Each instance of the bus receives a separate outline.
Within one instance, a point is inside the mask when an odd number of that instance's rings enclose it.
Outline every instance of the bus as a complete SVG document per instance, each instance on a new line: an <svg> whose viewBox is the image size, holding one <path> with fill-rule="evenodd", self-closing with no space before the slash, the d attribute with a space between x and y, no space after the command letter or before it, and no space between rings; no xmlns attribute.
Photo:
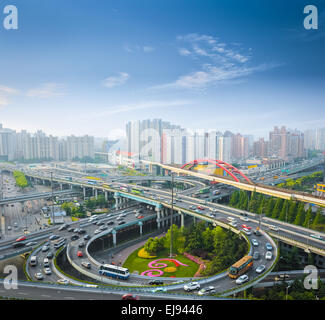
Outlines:
<svg viewBox="0 0 325 320"><path fill-rule="evenodd" d="M120 279L124 280L128 279L128 278L130 274L128 269L123 267L121 267L114 265L106 264L104 264L100 266L99 270L99 274L102 275L106 276Z"/></svg>
<svg viewBox="0 0 325 320"><path fill-rule="evenodd" d="M245 256L242 258L230 267L228 272L228 276L233 279L235 279L249 270L253 265L253 260L252 256Z"/></svg>
<svg viewBox="0 0 325 320"><path fill-rule="evenodd" d="M131 193L142 195L143 194L143 190L141 189L132 188Z"/></svg>
<svg viewBox="0 0 325 320"><path fill-rule="evenodd" d="M210 191L210 187L205 187L207 188L200 189L199 192L201 194L205 193L209 193Z"/></svg>

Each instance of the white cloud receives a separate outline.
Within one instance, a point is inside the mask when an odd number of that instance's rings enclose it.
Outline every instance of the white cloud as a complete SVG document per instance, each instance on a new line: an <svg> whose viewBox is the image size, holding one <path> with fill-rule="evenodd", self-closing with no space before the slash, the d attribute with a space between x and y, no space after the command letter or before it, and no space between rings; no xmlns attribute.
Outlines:
<svg viewBox="0 0 325 320"><path fill-rule="evenodd" d="M47 98L60 97L64 95L63 91L61 90L65 87L61 84L55 83L47 83L43 84L39 87L31 89L27 91L27 95L28 97L37 98Z"/></svg>
<svg viewBox="0 0 325 320"><path fill-rule="evenodd" d="M245 50L241 48L241 44L236 43L228 44L219 41L217 37L193 33L185 35L181 35L177 37L178 42L181 42L182 46L177 49L181 56L190 56L199 66L198 70L185 75L181 75L173 82L152 87L153 89L171 88L203 89L211 85L215 85L218 83L228 81L237 82L238 80L255 72L262 71L277 66L274 64L266 64L255 66L249 63L251 59L251 48Z"/></svg>
<svg viewBox="0 0 325 320"><path fill-rule="evenodd" d="M6 106L9 104L8 96L12 95L16 95L20 92L18 90L13 88L1 85L0 86L0 105L1 107Z"/></svg>
<svg viewBox="0 0 325 320"><path fill-rule="evenodd" d="M128 79L130 78L129 74L124 72L121 72L117 75L119 76L112 76L107 78L103 81L103 85L108 88L110 88L121 85L125 84Z"/></svg>
<svg viewBox="0 0 325 320"><path fill-rule="evenodd" d="M150 46L143 46L143 48L142 48L145 53L149 53L155 51L155 48L154 48Z"/></svg>

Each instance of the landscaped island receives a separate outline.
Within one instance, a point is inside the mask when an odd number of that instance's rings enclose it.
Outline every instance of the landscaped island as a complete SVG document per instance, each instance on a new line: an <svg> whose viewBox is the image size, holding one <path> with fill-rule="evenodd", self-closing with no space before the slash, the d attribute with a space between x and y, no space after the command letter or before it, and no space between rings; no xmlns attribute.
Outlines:
<svg viewBox="0 0 325 320"><path fill-rule="evenodd" d="M173 256L170 257L171 229L162 237L149 238L143 247L137 249L128 257L123 266L129 269L131 273L135 272L141 275L156 277L195 277L212 275L223 271L247 254L248 246L245 240L239 238L239 236L228 230L219 227L206 226L206 222L202 222L186 227L179 228L173 224Z"/></svg>

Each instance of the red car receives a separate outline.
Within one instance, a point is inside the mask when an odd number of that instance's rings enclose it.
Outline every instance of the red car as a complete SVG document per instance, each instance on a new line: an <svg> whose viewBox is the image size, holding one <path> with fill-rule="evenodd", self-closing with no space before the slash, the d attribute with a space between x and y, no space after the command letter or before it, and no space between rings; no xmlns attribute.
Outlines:
<svg viewBox="0 0 325 320"><path fill-rule="evenodd" d="M130 294L125 294L122 296L122 300L139 300L139 296L137 296Z"/></svg>
<svg viewBox="0 0 325 320"><path fill-rule="evenodd" d="M77 254L78 257L83 257L83 253L80 251L78 251Z"/></svg>
<svg viewBox="0 0 325 320"><path fill-rule="evenodd" d="M244 223L241 227L249 230L252 228L250 227L245 224Z"/></svg>
<svg viewBox="0 0 325 320"><path fill-rule="evenodd" d="M24 236L22 236L18 238L17 237L16 242L20 242L21 241L26 240L26 237Z"/></svg>
<svg viewBox="0 0 325 320"><path fill-rule="evenodd" d="M142 215L141 215L137 217L137 219L141 219L145 217Z"/></svg>
<svg viewBox="0 0 325 320"><path fill-rule="evenodd" d="M198 206L197 209L202 210L204 210L204 207L200 206Z"/></svg>

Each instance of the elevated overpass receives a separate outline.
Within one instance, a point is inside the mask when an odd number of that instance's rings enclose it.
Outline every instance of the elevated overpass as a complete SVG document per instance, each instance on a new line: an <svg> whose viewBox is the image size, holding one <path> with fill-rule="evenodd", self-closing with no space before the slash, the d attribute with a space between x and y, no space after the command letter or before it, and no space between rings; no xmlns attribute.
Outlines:
<svg viewBox="0 0 325 320"><path fill-rule="evenodd" d="M169 165L143 160L141 160L142 163L151 166L158 166L166 170L177 173L179 175L189 175L197 177L206 180L213 181L233 186L240 189L248 191L253 191L271 196L278 197L284 199L290 200L291 199L315 204L321 206L325 207L325 198L319 197L306 193L300 192L293 190L282 189L253 183L248 183L236 181L226 177L216 176L191 171Z"/></svg>

